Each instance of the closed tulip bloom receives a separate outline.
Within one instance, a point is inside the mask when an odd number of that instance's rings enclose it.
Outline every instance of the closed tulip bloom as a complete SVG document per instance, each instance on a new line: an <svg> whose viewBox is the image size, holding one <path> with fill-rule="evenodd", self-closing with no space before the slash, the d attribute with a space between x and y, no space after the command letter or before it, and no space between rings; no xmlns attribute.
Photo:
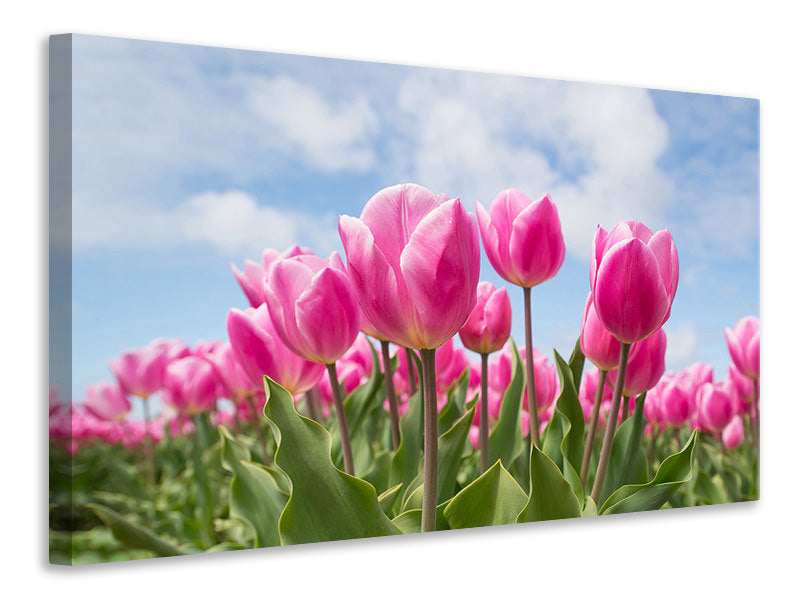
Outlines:
<svg viewBox="0 0 800 600"><path fill-rule="evenodd" d="M580 337L580 345L583 353L598 369L609 371L618 368L620 356L620 341L607 330L597 315L591 293L589 293L583 314Z"/></svg>
<svg viewBox="0 0 800 600"><path fill-rule="evenodd" d="M86 396L84 403L84 407L93 415L99 419L106 421L120 422L125 420L131 409L130 402L118 385L102 382L93 384L87 387Z"/></svg>
<svg viewBox="0 0 800 600"><path fill-rule="evenodd" d="M435 364L437 376L437 393L444 394L456 381L466 369L470 368L470 363L465 351L461 348L455 346L451 338L441 346L435 357Z"/></svg>
<svg viewBox="0 0 800 600"><path fill-rule="evenodd" d="M109 361L109 366L117 378L120 387L125 393L145 398L162 389L164 385L165 371L168 359L163 347L158 346L151 346L125 353L116 360Z"/></svg>
<svg viewBox="0 0 800 600"><path fill-rule="evenodd" d="M723 382L704 383L698 393L698 410L699 424L702 428L715 432L723 430L730 422L734 415L734 407L730 382L722 381Z"/></svg>
<svg viewBox="0 0 800 600"><path fill-rule="evenodd" d="M259 390L254 384L252 380L244 370L239 361L237 356L229 342L224 342L204 357L211 363L224 390L224 396L234 402L239 402L246 396Z"/></svg>
<svg viewBox="0 0 800 600"><path fill-rule="evenodd" d="M197 342L191 352L192 355L197 357L204 358L215 351L223 342L216 340L202 340Z"/></svg>
<svg viewBox="0 0 800 600"><path fill-rule="evenodd" d="M684 382L677 378L671 378L666 380L663 386L659 386L660 410L661 415L665 423L674 427L679 427L688 422L693 405L690 396L690 391L684 383Z"/></svg>
<svg viewBox="0 0 800 600"><path fill-rule="evenodd" d="M323 364L332 364L348 350L358 336L361 326L361 312L356 297L338 254L334 252L327 260L311 255L304 255L286 259L278 259L272 265L267 276L266 297L275 330L283 342L296 353L305 359Z"/></svg>
<svg viewBox="0 0 800 600"><path fill-rule="evenodd" d="M479 282L477 289L477 302L467 321L459 332L460 339L467 349L480 354L489 354L500 350L509 338L512 319L510 299L505 288L496 289L490 282Z"/></svg>
<svg viewBox="0 0 800 600"><path fill-rule="evenodd" d="M740 446L744 438L744 427L742 419L740 415L736 415L731 419L730 423L726 426L722 432L722 441L725 447L729 449L734 449Z"/></svg>
<svg viewBox="0 0 800 600"><path fill-rule="evenodd" d="M497 273L507 281L521 287L533 287L554 277L562 265L565 257L565 245L557 210L548 195L533 203L522 191L514 189L507 189L499 194L493 201L488 211L478 201L476 209L483 244L490 262Z"/></svg>
<svg viewBox="0 0 800 600"><path fill-rule="evenodd" d="M627 365L622 395L629 397L635 397L655 386L665 372L665 355L667 343L666 334L660 329L644 340L632 345ZM613 388L616 384L617 370L608 372L608 380Z"/></svg>
<svg viewBox="0 0 800 600"><path fill-rule="evenodd" d="M760 324L758 318L750 316L742 319L735 325L733 329L725 328L725 334L731 357L737 369L746 376L756 380L760 375Z"/></svg>
<svg viewBox="0 0 800 600"><path fill-rule="evenodd" d="M755 384L754 380L743 375L734 365L729 365L729 379L732 383L739 403L736 411L741 414L747 414L749 410L749 405L753 403L755 399Z"/></svg>
<svg viewBox="0 0 800 600"><path fill-rule="evenodd" d="M670 233L665 229L655 234L642 223L635 221L619 222L609 233L598 226L593 242L590 272L590 286L598 316L608 331L622 342L631 343L643 340L660 328L668 319L677 288L679 267L677 251Z"/></svg>
<svg viewBox="0 0 800 600"><path fill-rule="evenodd" d="M191 355L192 351L187 344L180 340L176 339L162 339L164 338L151 341L148 345L148 347L160 349L165 355L165 360L166 364L178 359Z"/></svg>
<svg viewBox="0 0 800 600"><path fill-rule="evenodd" d="M263 376L267 375L294 395L303 393L314 387L323 375L324 366L301 358L284 344L276 332L266 304L262 304L257 308L249 308L244 311L237 309L231 309L227 318L227 329L231 345L240 364L255 388L263 389Z"/></svg>
<svg viewBox="0 0 800 600"><path fill-rule="evenodd" d="M193 415L213 410L217 399L218 381L212 364L205 359L194 356L190 356L174 361L167 367L165 379L165 388L164 401L179 411L188 415Z"/></svg>
<svg viewBox="0 0 800 600"><path fill-rule="evenodd" d="M600 371L596 368L587 370L579 389L579 400L582 406L584 414L586 420L589 422L595 400L600 377ZM612 395L612 389L605 384L602 391L601 402L610 402Z"/></svg>
<svg viewBox="0 0 800 600"><path fill-rule="evenodd" d="M414 349L436 349L456 334L466 321L475 305L480 266L480 251L476 218L466 212L458 199L449 200L444 194L437 195L426 188L413 184L403 184L387 188L377 193L367 202L359 218L343 215L339 221L339 231L347 258L347 269L363 313L382 338L404 347Z"/></svg>

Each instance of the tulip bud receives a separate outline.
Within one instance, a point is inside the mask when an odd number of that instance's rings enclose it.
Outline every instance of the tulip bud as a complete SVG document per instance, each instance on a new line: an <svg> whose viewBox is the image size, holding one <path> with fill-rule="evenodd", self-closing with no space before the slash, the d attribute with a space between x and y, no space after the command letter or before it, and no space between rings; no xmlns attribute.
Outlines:
<svg viewBox="0 0 800 600"><path fill-rule="evenodd" d="M500 350L509 338L512 320L510 299L505 288L496 289L490 282L479 282L477 289L477 302L467 321L459 332L460 339L467 349L480 354L489 354Z"/></svg>

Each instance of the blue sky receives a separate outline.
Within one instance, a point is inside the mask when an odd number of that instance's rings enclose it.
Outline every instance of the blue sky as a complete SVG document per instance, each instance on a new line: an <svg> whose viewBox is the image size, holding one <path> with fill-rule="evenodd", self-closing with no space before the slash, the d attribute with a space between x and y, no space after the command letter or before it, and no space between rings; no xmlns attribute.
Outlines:
<svg viewBox="0 0 800 600"><path fill-rule="evenodd" d="M517 186L534 200L549 192L560 212L568 256L558 276L533 290L534 344L545 352L569 353L577 337L588 288L588 253L597 223L608 229L621 219L639 219L655 230L668 227L675 239L681 262L681 278L670 321L665 326L669 344L667 367L676 370L700 359L713 365L717 379L726 377L729 360L723 329L746 315L759 315L759 106L756 100L558 81L87 36L73 36L73 325L72 395L80 401L88 384L112 378L105 361L155 338L224 339L227 310L247 305L228 265L258 258L263 247L283 248L299 242L322 255L341 248L336 226L339 214L359 215L365 202L381 188L408 180L461 199L472 213L477 199L487 206L500 190ZM512 335L523 345L522 290L507 284L515 313ZM505 286L484 257L480 278Z"/></svg>

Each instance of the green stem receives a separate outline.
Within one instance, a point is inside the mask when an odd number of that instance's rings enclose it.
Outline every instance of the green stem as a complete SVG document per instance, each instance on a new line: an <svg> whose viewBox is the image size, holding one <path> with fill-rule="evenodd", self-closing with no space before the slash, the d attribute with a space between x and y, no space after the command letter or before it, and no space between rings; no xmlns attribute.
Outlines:
<svg viewBox="0 0 800 600"><path fill-rule="evenodd" d="M306 410L310 418L318 423L322 424L322 416L318 398L316 388L310 388L305 394Z"/></svg>
<svg viewBox="0 0 800 600"><path fill-rule="evenodd" d="M480 429L481 474L485 473L489 466L489 436L488 393L488 353L481 353L481 390Z"/></svg>
<svg viewBox="0 0 800 600"><path fill-rule="evenodd" d="M539 424L535 385L535 377L533 361L532 327L531 304L531 287L524 287L524 310L525 326L526 346L525 350L526 356L526 380L528 404L530 438L532 443L538 448L540 444L539 435Z"/></svg>
<svg viewBox="0 0 800 600"><path fill-rule="evenodd" d="M599 502L610 458L614 435L616 429L620 403L626 374L628 357L631 345L630 343L622 343L621 347L620 360L616 380L616 385L612 399L612 403L608 419L596 475L591 496L595 503L599 506Z"/></svg>
<svg viewBox="0 0 800 600"><path fill-rule="evenodd" d="M436 507L438 480L438 424L435 361L435 349L421 349L424 420L424 446L423 481L422 532L434 531L436 526Z"/></svg>
<svg viewBox="0 0 800 600"><path fill-rule="evenodd" d="M144 449L147 481L150 486L155 485L155 466L154 445L150 430L149 397L142 397L143 404L144 424L145 428L144 443Z"/></svg>
<svg viewBox="0 0 800 600"><path fill-rule="evenodd" d="M585 488L587 475L592 453L599 420L599 414L605 382L608 371L604 370L600 370L598 380L589 427L581 468L580 476L582 484Z"/></svg>
<svg viewBox="0 0 800 600"><path fill-rule="evenodd" d="M416 394L417 389L416 373L415 364L415 358L414 351L406 347L407 364L409 380L409 385L410 395Z"/></svg>
<svg viewBox="0 0 800 600"><path fill-rule="evenodd" d="M622 420L623 422L629 417L630 398L629 396L623 396L622 413Z"/></svg>
<svg viewBox="0 0 800 600"><path fill-rule="evenodd" d="M341 440L345 472L350 475L354 475L353 459L349 432L343 402L341 390L337 377L335 363L331 363L326 365L331 385Z"/></svg>
<svg viewBox="0 0 800 600"><path fill-rule="evenodd" d="M202 457L205 446L204 425L201 421L202 414L192 416L195 426L192 448L192 458L198 497L197 498L197 508L200 514L201 535L204 547L208 548L214 545L213 512L213 507L211 501L209 484Z"/></svg>
<svg viewBox="0 0 800 600"><path fill-rule="evenodd" d="M267 450L267 446L264 431L260 421L256 404L252 394L248 394L247 398L252 414L253 418L252 422L257 431L261 450L263 464L269 466L271 463Z"/></svg>
<svg viewBox="0 0 800 600"><path fill-rule="evenodd" d="M384 370L384 376L389 406L390 419L393 448L396 452L400 443L399 413L398 404L393 379L393 373L389 349L389 342L381 339L381 347Z"/></svg>

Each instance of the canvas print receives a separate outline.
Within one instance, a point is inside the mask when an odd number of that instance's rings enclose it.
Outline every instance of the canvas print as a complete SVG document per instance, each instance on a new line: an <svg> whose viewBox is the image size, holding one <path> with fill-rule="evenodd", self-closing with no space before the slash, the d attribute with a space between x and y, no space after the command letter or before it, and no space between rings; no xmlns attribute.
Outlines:
<svg viewBox="0 0 800 600"><path fill-rule="evenodd" d="M751 99L92 36L58 35L50 42L50 250L49 547L51 563L75 565L588 517L757 500L759 496L759 102Z"/></svg>

